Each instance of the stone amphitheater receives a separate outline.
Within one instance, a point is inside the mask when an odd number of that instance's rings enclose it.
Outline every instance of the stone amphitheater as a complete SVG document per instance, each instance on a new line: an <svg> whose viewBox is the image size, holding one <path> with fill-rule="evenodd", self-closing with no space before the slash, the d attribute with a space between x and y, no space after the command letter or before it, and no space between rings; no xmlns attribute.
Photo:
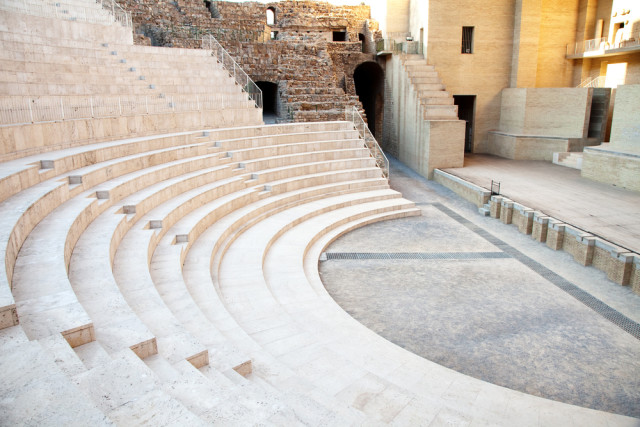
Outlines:
<svg viewBox="0 0 640 427"><path fill-rule="evenodd" d="M470 425L639 425L636 419L548 400L484 382L448 369L394 345L354 320L332 300L320 279L317 261L328 244L351 230L380 221L421 215L419 208L389 187L388 167L354 105L344 120L264 125L258 98L249 96L239 70L229 68L225 51L211 45L206 49L166 48L134 45L130 17L113 2L21 0L2 0L0 8L1 63L0 248L4 257L0 283L0 425L368 425L444 425L457 420L447 414L463 414Z"/></svg>

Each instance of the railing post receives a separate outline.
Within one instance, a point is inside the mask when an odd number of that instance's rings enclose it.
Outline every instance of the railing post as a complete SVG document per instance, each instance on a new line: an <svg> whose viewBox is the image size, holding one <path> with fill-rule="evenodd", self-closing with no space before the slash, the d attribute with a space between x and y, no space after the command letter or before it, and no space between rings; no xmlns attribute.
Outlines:
<svg viewBox="0 0 640 427"><path fill-rule="evenodd" d="M61 118L63 121L65 117L64 114L64 107L63 100L61 97L60 101L61 113Z"/></svg>
<svg viewBox="0 0 640 427"><path fill-rule="evenodd" d="M34 120L33 117L32 104L31 106L32 100L30 99L25 100L27 101L30 116L30 120L33 124Z"/></svg>
<svg viewBox="0 0 640 427"><path fill-rule="evenodd" d="M145 110L147 115L149 114L148 103L148 96L145 96Z"/></svg>
<svg viewBox="0 0 640 427"><path fill-rule="evenodd" d="M90 97L90 108L91 118L95 117L94 116L93 106L92 97Z"/></svg>
<svg viewBox="0 0 640 427"><path fill-rule="evenodd" d="M122 98L118 97L119 114L121 116L122 116L122 112L121 99Z"/></svg>

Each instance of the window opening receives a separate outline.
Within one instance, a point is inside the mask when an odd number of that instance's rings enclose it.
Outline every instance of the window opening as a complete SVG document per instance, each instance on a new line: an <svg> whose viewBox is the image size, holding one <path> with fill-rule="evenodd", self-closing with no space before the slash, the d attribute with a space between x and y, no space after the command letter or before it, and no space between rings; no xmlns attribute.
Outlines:
<svg viewBox="0 0 640 427"><path fill-rule="evenodd" d="M474 27L462 27L462 46L461 53L465 54L469 54L473 53L473 39Z"/></svg>
<svg viewBox="0 0 640 427"><path fill-rule="evenodd" d="M267 25L274 25L275 23L275 9L270 7L266 11L266 21Z"/></svg>
<svg viewBox="0 0 640 427"><path fill-rule="evenodd" d="M343 42L347 41L346 38L346 31L333 31L333 42Z"/></svg>

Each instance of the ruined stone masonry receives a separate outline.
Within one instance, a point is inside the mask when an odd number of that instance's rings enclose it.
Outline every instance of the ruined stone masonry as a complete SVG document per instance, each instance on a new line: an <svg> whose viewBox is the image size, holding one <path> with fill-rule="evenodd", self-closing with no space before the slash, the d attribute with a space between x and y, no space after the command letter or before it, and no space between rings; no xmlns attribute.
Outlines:
<svg viewBox="0 0 640 427"><path fill-rule="evenodd" d="M132 15L136 34L136 43L164 46L199 48L202 35L212 34L225 48L254 81L265 90L265 110L276 114L277 122L343 120L346 106L356 106L364 116L364 108L357 96L353 78L355 69L362 63L375 61L375 40L380 38L378 23L370 19L370 6L337 6L317 1L285 1L266 4L252 2L236 3L220 1L184 0L169 1L135 0L117 0ZM273 17L273 22L267 22L267 12Z"/></svg>

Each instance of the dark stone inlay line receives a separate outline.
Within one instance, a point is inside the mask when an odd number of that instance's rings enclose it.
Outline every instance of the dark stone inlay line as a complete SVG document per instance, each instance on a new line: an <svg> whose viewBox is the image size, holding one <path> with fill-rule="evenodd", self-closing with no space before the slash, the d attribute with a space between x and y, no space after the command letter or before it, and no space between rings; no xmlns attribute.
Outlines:
<svg viewBox="0 0 640 427"><path fill-rule="evenodd" d="M538 262L530 258L507 243L492 235L465 218L440 203L435 203L432 205L459 223L501 249L508 255L525 265L556 286L570 295L614 324L637 339L640 339L640 324L627 317L559 275Z"/></svg>
<svg viewBox="0 0 640 427"><path fill-rule="evenodd" d="M330 252L326 253L327 260L364 260L369 259L416 260L465 260L488 259L496 259L511 258L510 255L504 252L454 252L432 253L356 253L352 252L348 253Z"/></svg>

